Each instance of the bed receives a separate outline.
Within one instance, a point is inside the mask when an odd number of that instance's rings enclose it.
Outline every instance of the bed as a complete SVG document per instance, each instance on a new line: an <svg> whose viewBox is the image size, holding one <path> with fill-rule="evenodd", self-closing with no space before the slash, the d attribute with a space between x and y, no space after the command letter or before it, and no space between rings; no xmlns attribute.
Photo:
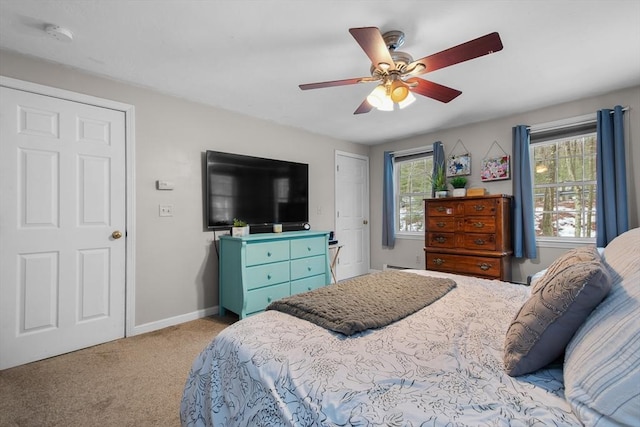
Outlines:
<svg viewBox="0 0 640 427"><path fill-rule="evenodd" d="M184 388L180 412L182 426L524 426L637 425L640 415L640 327L637 318L640 308L640 231L636 228L618 237L601 252L577 249L555 261L531 287L516 284L421 270L403 271L404 274L454 280L455 286L428 305L385 326L345 334L275 309L241 320L222 331L195 359ZM561 308L548 306L552 298L563 301Z"/></svg>

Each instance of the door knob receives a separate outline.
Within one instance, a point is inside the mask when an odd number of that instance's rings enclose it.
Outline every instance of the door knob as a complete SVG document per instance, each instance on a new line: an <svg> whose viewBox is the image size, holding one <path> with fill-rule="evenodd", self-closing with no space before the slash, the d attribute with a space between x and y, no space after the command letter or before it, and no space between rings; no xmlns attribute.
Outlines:
<svg viewBox="0 0 640 427"><path fill-rule="evenodd" d="M366 225L368 224L368 220L364 219L366 220L363 220L363 224Z"/></svg>
<svg viewBox="0 0 640 427"><path fill-rule="evenodd" d="M113 239L120 239L122 236L122 232L117 230L113 232L111 236L112 236Z"/></svg>

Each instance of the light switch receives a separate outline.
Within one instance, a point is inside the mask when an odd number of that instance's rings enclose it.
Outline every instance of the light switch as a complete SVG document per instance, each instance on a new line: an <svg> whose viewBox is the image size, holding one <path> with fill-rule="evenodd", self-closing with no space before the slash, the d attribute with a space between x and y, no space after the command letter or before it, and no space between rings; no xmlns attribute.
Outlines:
<svg viewBox="0 0 640 427"><path fill-rule="evenodd" d="M162 217L172 217L173 215L173 205L159 205L159 216Z"/></svg>

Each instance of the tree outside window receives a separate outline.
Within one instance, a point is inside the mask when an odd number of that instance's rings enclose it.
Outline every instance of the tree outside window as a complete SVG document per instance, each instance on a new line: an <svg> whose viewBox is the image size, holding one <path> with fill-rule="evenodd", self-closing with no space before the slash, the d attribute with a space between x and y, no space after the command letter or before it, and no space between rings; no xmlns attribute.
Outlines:
<svg viewBox="0 0 640 427"><path fill-rule="evenodd" d="M535 230L538 237L595 238L596 210L596 134L590 133L550 141L532 144L532 165L534 180Z"/></svg>
<svg viewBox="0 0 640 427"><path fill-rule="evenodd" d="M397 232L424 232L424 199L431 197L430 177L433 169L433 158L430 153L417 156L412 156L404 159L401 157L394 160L396 207L396 228Z"/></svg>

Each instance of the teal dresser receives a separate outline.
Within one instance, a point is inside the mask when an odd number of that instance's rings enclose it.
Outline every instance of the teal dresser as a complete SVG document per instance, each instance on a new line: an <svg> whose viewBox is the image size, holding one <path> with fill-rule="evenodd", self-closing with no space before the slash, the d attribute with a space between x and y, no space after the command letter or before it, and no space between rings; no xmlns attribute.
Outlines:
<svg viewBox="0 0 640 427"><path fill-rule="evenodd" d="M328 249L328 232L306 231L295 231L291 232L254 234L242 237L220 236L219 279L219 307L220 315L224 315L226 309L236 313L241 318L263 311L270 302L291 295L311 290L329 284L331 279Z"/></svg>

